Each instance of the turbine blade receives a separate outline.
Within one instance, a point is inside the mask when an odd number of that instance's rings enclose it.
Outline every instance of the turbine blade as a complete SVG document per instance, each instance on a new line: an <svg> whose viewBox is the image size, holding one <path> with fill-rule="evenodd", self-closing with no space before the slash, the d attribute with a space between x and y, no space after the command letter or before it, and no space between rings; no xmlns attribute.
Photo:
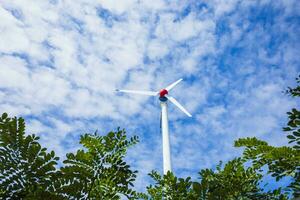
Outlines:
<svg viewBox="0 0 300 200"><path fill-rule="evenodd" d="M174 98L170 96L165 95L168 99L169 100L174 104L182 111L188 116L191 117L193 116L179 103L175 98Z"/></svg>
<svg viewBox="0 0 300 200"><path fill-rule="evenodd" d="M132 90L122 90L116 89L117 92L130 93L134 94L138 94L152 96L156 96L158 93L157 92L149 91Z"/></svg>
<svg viewBox="0 0 300 200"><path fill-rule="evenodd" d="M173 88L180 82L183 80L182 78L180 79L166 87L165 89L168 91L169 91Z"/></svg>

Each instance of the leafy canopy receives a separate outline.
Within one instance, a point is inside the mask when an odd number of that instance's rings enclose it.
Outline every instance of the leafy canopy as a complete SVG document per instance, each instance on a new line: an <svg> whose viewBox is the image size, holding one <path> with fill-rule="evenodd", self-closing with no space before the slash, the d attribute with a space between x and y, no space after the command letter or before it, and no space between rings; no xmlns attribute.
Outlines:
<svg viewBox="0 0 300 200"><path fill-rule="evenodd" d="M217 166L215 172L211 169L204 169L199 172L200 178L199 176L200 181L192 181L190 177L185 179L176 177L173 173L169 172L163 177L153 170L150 175L156 183L147 187L148 199L161 200L164 196L164 199L181 200L188 200L192 199L203 200L224 200L241 199L245 200L260 199L285 199L285 197L279 193L281 191L264 192L259 184L262 178L261 174L256 173L255 169L251 168L245 168L243 160L241 158L237 158L230 161L223 166L221 162Z"/></svg>
<svg viewBox="0 0 300 200"><path fill-rule="evenodd" d="M25 121L21 118L9 118L5 112L0 118L0 192L0 197L4 199L8 199L12 197L15 199L23 199L47 196L52 196L51 186L53 181L53 178L56 173L56 166L58 159L53 151L49 153L46 152L46 148L42 148L38 141L39 137L32 135L25 136Z"/></svg>
<svg viewBox="0 0 300 200"><path fill-rule="evenodd" d="M129 187L133 187L133 181L135 180L137 171L132 171L129 165L123 160L126 154L127 148L137 143L139 139L135 136L127 140L124 130L118 130L115 132L110 132L105 136L101 136L96 133L94 134L86 134L81 136L80 143L83 145L84 149L79 149L75 154L71 153L67 153L67 159L62 163L66 164L60 169L61 177L57 182L59 187L58 193L66 196L70 199L120 199L120 197L124 195L128 198L136 198L138 194Z"/></svg>
<svg viewBox="0 0 300 200"><path fill-rule="evenodd" d="M25 123L23 118L9 118L5 112L0 119L0 197L3 199L43 199L41 198L52 199L120 199L124 196L130 199L138 198L139 194L132 189L137 172L131 170L129 165L124 160L127 149L138 142L137 136L127 139L126 132L119 129L115 132L111 132L104 136L97 134L85 134L81 136L80 142L84 148L79 150L75 153L68 153L66 160L63 161L64 165L58 170L58 159L53 151L47 153L46 148L42 148L38 141L39 137L32 135L25 135Z"/></svg>
<svg viewBox="0 0 300 200"><path fill-rule="evenodd" d="M270 146L267 142L259 140L255 138L246 138L238 139L235 143L235 147L245 147L243 155L245 161L251 162L253 167L258 170L260 170L267 166L268 171L266 172L277 179L275 180L278 181L284 177L291 177L292 181L291 182L286 189L286 191L291 193L296 198L300 197L300 111L294 107L290 112L287 112L289 120L288 121L287 126L282 129L287 133L287 138L292 146L288 146L276 147ZM298 85L294 88L288 88L287 93L294 97L300 97L300 75L296 80Z"/></svg>

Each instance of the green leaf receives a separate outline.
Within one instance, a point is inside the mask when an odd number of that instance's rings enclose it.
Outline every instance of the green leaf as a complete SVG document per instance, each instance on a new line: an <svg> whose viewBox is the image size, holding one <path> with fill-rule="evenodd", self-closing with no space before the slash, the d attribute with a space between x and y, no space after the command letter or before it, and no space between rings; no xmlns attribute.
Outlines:
<svg viewBox="0 0 300 200"><path fill-rule="evenodd" d="M2 119L6 119L8 116L8 114L7 113L3 113L2 115Z"/></svg>
<svg viewBox="0 0 300 200"><path fill-rule="evenodd" d="M289 131L294 130L289 127L285 127L284 126L283 131Z"/></svg>
<svg viewBox="0 0 300 200"><path fill-rule="evenodd" d="M298 131L294 131L293 134L294 136L299 137L300 137L300 132Z"/></svg>
<svg viewBox="0 0 300 200"><path fill-rule="evenodd" d="M288 135L287 138L289 139L293 139L291 140L297 139L292 135Z"/></svg>

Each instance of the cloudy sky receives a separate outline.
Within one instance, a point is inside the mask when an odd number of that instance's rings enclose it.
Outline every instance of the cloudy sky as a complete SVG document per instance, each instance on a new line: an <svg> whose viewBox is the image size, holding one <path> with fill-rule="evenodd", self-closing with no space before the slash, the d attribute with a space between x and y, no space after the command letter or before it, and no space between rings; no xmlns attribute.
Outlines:
<svg viewBox="0 0 300 200"><path fill-rule="evenodd" d="M134 95L118 94L114 92L115 88L158 90L180 78L185 79L171 92L173 96L193 114L193 118L188 118L173 105L169 105L170 131L173 169L176 175L197 177L197 172L202 168L215 166L219 160L227 160L239 155L241 151L233 147L233 141L239 137L254 136L268 141L273 145L283 145L287 142L280 129L286 122L286 111L297 105L297 101L281 93L286 87L295 85L294 79L300 71L300 4L298 0L208 0L204 1L146 0L106 0L102 1L78 0L50 0L46 1L20 0L0 0L0 111L25 118L27 122L27 132L40 134L42 144L63 158L66 152L74 151L79 147L78 142L80 134L97 130L103 134L118 127L125 128L129 135L138 135L141 142L129 151L128 162L140 172L136 185L142 189L148 182L147 174L154 168L162 173L162 154L159 121L160 112L159 101L155 98Z"/></svg>

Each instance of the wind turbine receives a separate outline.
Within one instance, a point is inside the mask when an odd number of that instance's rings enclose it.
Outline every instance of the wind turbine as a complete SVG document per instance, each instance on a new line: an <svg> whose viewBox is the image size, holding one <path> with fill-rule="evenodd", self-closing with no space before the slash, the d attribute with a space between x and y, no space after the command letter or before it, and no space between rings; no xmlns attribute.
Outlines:
<svg viewBox="0 0 300 200"><path fill-rule="evenodd" d="M171 165L170 148L169 135L168 120L167 103L168 99L171 102L187 115L187 116L192 117L192 115L174 98L170 96L169 97L169 92L180 82L184 79L180 79L175 82L157 92L152 91L130 90L121 90L117 89L116 91L119 92L136 94L152 96L158 96L160 101L161 109L161 124L162 132L163 154L163 168L164 174L167 174L167 172L172 170Z"/></svg>

